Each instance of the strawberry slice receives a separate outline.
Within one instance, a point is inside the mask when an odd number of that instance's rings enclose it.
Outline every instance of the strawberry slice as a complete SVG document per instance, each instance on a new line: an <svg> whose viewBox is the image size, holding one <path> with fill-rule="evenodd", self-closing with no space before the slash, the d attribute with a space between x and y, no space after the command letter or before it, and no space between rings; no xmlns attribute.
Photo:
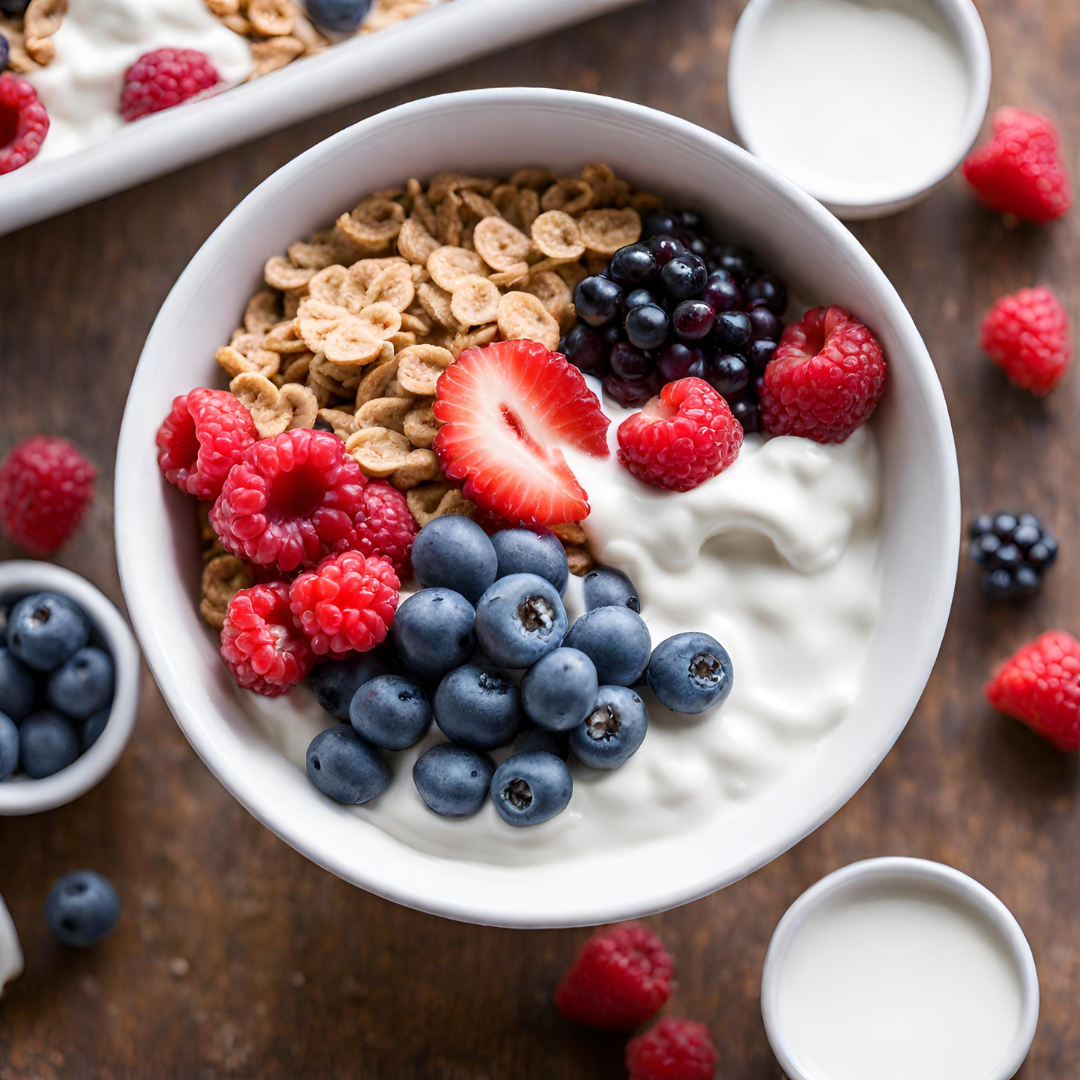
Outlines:
<svg viewBox="0 0 1080 1080"><path fill-rule="evenodd" d="M433 444L447 477L465 481L464 494L483 510L509 520L549 525L582 520L589 514L587 495L565 461L558 444L571 446L594 456L608 455L607 430L610 423L578 369L537 342L521 339L467 349L439 378L433 412L443 424Z"/></svg>

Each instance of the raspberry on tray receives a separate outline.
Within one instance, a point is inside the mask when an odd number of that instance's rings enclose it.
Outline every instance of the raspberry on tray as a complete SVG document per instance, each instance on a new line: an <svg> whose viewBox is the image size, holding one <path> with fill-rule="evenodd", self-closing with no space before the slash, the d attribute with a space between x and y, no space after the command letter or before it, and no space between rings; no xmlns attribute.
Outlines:
<svg viewBox="0 0 1080 1080"><path fill-rule="evenodd" d="M48 132L50 124L46 110L39 100L37 93L30 83L9 73L2 73L0 77L0 176L20 168L36 157Z"/></svg>
<svg viewBox="0 0 1080 1080"><path fill-rule="evenodd" d="M981 345L1013 384L1038 396L1048 393L1056 387L1064 376L1071 359L1070 327L1067 313L1055 294L1047 288L1024 288L997 301L982 323L981 332Z"/></svg>

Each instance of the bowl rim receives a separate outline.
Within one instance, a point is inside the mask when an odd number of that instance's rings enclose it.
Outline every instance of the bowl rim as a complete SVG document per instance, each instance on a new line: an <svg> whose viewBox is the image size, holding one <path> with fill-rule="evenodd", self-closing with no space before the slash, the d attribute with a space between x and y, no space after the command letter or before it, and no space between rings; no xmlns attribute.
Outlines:
<svg viewBox="0 0 1080 1080"><path fill-rule="evenodd" d="M987 1080L1009 1080L1021 1066L1032 1044L1038 1022L1040 994L1037 970L1029 942L1014 915L999 897L973 878L959 870L939 862L912 857L888 856L857 861L830 873L800 895L787 910L774 931L764 959L761 992L761 1007L768 1040L783 1070L790 1080L814 1080L793 1056L784 1035L779 1014L779 985L782 966L798 933L813 914L835 897L871 882L925 883L944 890L991 923L1004 941L1019 973L1022 991L1022 1010L1017 1032L998 1068Z"/></svg>
<svg viewBox="0 0 1080 1080"><path fill-rule="evenodd" d="M108 722L98 740L72 764L51 776L36 780L22 777L0 782L0 816L21 816L47 811L72 802L93 788L109 774L121 756L132 734L137 716L140 672L140 653L131 629L115 605L88 580L68 569L49 563L31 560L13 560L0 563L0 595L52 591L69 598L82 609L103 639L113 659L115 676L115 691Z"/></svg>
<svg viewBox="0 0 1080 1080"><path fill-rule="evenodd" d="M131 617L151 670L174 716L203 762L248 811L300 853L352 884L408 907L463 921L514 928L594 925L672 908L706 895L760 868L820 826L862 786L899 737L922 693L937 656L950 610L959 552L953 538L960 529L959 473L947 406L932 361L909 313L888 279L847 229L816 201L783 176L724 138L679 118L640 105L585 93L539 88L495 88L454 93L407 103L362 121L321 142L271 175L250 193L203 244L181 276L157 316L133 379L120 435L116 481L116 533L119 571ZM229 262L234 239L267 206L302 184L304 175L338 159L344 149L377 132L421 118L460 117L464 111L493 107L515 111L543 109L570 116L589 111L604 121L614 120L686 142L736 165L811 220L833 244L842 249L875 294L916 368L935 436L934 452L944 471L945 500L940 549L932 553L939 568L934 589L936 607L912 653L912 677L909 692L892 700L893 717L872 752L865 755L835 797L819 803L804 821L775 842L763 844L723 870L678 886L658 879L646 899L608 895L557 904L557 913L520 910L515 903L477 888L467 900L447 895L431 885L430 874L380 874L380 867L363 867L279 811L272 796L247 779L218 749L213 735L188 693L183 676L171 671L164 642L158 640L160 614L131 568L138 564L141 487L136 463L147 448L139 440L143 419L136 404L152 380L151 368L160 338L167 341L171 323L189 313L203 277L220 262Z"/></svg>
<svg viewBox="0 0 1080 1080"><path fill-rule="evenodd" d="M955 137L952 151L941 160L941 164L927 169L917 180L903 186L868 185L861 197L853 198L850 192L830 192L826 186L808 185L804 189L838 216L852 219L876 217L894 213L915 203L946 180L969 152L977 139L987 112L991 86L991 52L984 24L972 0L926 0L937 11L954 15L949 21L956 42L962 51L968 76L969 99L962 123ZM731 41L728 60L727 85L729 108L738 139L747 150L764 161L760 143L755 137L753 123L748 120L741 76L749 44L769 12L779 4L792 0L749 0L738 20Z"/></svg>

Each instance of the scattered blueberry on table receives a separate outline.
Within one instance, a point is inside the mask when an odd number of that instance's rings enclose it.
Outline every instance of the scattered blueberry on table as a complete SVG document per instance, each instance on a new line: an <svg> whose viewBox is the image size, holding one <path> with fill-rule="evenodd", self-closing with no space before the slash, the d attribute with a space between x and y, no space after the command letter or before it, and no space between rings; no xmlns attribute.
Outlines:
<svg viewBox="0 0 1080 1080"><path fill-rule="evenodd" d="M82 948L93 946L108 937L116 927L121 911L121 904L115 889L105 877L93 871L79 870L64 874L52 887L45 904L45 917L51 931L65 945Z"/></svg>

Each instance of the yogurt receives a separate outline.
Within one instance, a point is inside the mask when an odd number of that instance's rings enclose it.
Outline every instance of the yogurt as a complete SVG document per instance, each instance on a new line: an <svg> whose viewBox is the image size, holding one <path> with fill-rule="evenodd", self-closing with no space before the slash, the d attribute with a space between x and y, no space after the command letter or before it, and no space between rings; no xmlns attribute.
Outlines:
<svg viewBox="0 0 1080 1080"><path fill-rule="evenodd" d="M834 895L811 912L797 930L777 975L777 1021L788 1053L809 1080L986 1080L1005 1075L1000 1069L1023 1023L1023 989L1018 967L998 928L973 907L930 883L887 881L869 882Z"/></svg>
<svg viewBox="0 0 1080 1080"><path fill-rule="evenodd" d="M202 0L74 0L55 37L56 56L49 65L27 75L50 116L50 128L38 156L25 167L66 156L111 136L128 126L119 111L125 72L143 53L167 46L198 49L209 57L221 78L220 88L232 86L246 79L253 69L250 41L225 27Z"/></svg>
<svg viewBox="0 0 1080 1080"><path fill-rule="evenodd" d="M650 729L639 751L617 771L593 771L571 762L575 789L564 813L538 827L517 829L503 822L489 802L469 820L445 820L426 810L410 778L414 760L442 737L436 728L416 747L390 757L393 781L379 799L351 811L418 850L438 856L499 864L537 863L587 856L598 848L622 848L696 829L707 829L798 767L845 717L858 691L863 663L881 600L878 558L880 465L872 427L864 426L842 445L825 447L801 438L750 436L732 467L686 494L667 493L633 479L616 458L616 427L628 413L605 401L612 454L604 460L570 452L566 458L590 497L591 513L583 524L599 562L626 570L637 586L653 643L685 630L709 632L729 650L734 666L734 688L724 705L694 718L673 714L642 690L650 714ZM265 699L237 690L237 699L295 765L303 769L307 744L330 722L306 686L280 698ZM580 579L572 577L565 600L571 620L583 611Z"/></svg>
<svg viewBox="0 0 1080 1080"><path fill-rule="evenodd" d="M970 75L958 43L924 0L867 4L854 0L780 0L769 7L749 39L739 63L740 128L752 140L754 152L807 190L835 201L861 202L869 192L914 190L937 179L954 156L970 100Z"/></svg>

